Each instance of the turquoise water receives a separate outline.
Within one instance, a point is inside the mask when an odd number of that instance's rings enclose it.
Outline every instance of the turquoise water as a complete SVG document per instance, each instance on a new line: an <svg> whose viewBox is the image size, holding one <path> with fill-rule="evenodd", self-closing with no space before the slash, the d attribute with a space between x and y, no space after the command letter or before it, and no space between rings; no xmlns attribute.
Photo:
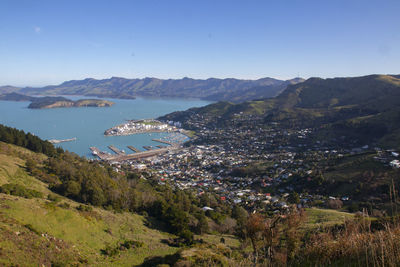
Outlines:
<svg viewBox="0 0 400 267"><path fill-rule="evenodd" d="M107 99L116 103L111 107L107 108L86 107L74 108L38 109L28 109L29 102L0 101L0 123L9 126L33 133L43 139L66 139L76 137L76 141L60 143L58 146L86 157L92 157L90 153L89 147L95 146L104 151L111 152L106 146L113 145L122 150L124 150L128 153L132 152L125 146L130 145L142 150L144 146L153 146L161 144L150 139L165 137L166 133L141 134L126 136L111 136L107 137L103 135L105 130L118 124L124 123L128 119L136 119L155 118L175 111L184 110L193 107L200 107L208 104L211 102L199 100L177 99L155 99L140 98L133 100ZM67 96L67 98L75 100L85 98L80 96Z"/></svg>

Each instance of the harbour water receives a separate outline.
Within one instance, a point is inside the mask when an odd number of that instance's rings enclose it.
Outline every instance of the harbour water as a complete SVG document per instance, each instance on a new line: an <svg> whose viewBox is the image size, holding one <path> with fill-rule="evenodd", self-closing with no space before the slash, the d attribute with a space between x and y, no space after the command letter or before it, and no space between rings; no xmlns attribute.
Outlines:
<svg viewBox="0 0 400 267"><path fill-rule="evenodd" d="M106 108L96 107L62 108L46 109L28 109L29 102L0 101L0 123L9 126L24 130L26 132L30 132L44 139L56 139L60 140L64 139L77 138L75 141L60 143L56 145L85 157L92 158L91 152L88 147L96 147L103 151L114 153L107 147L112 145L121 150L131 153L127 147L129 145L144 151L143 146L155 146L161 144L151 139L160 139L164 138L169 134L165 133L138 134L127 136L104 136L104 131L127 120L138 119L155 118L175 111L184 110L193 107L200 107L208 104L211 102L201 100L183 99L168 99L138 98L133 100L107 99L116 103L111 107ZM65 96L68 98L74 100L85 98L81 96Z"/></svg>

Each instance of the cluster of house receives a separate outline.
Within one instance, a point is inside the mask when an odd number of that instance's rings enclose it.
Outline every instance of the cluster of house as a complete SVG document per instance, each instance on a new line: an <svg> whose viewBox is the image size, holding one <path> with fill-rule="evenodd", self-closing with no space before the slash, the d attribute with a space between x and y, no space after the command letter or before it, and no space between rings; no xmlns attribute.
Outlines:
<svg viewBox="0 0 400 267"><path fill-rule="evenodd" d="M313 171L307 161L322 160L343 156L337 150L325 148L318 145L318 149L308 150L303 151L301 156L295 151L299 148L281 145L285 143L279 141L290 135L304 139L307 134L311 133L311 129L304 129L293 131L283 131L279 129L252 129L248 127L233 127L223 131L216 131L203 127L198 133L208 136L210 144L198 145L193 144L187 147L183 147L155 157L141 160L140 167L146 166L150 169L155 170L160 178L160 184L168 183L182 190L191 190L200 195L206 192L214 192L222 200L241 205L253 210L261 209L274 211L288 208L287 198L294 190L293 186L285 186L286 182L294 175L312 176ZM309 195L300 196L299 205L310 206L315 200L324 201L324 197ZM258 162L264 162L263 166L258 166Z"/></svg>
<svg viewBox="0 0 400 267"><path fill-rule="evenodd" d="M276 123L271 123L264 127L263 118L258 116L237 114L232 120L222 120L219 116L208 118L194 112L192 118L184 122L184 127L196 131L196 138L192 140L185 146L151 158L141 159L130 163L138 169L147 168L156 172L160 184L166 183L183 190L190 190L200 196L206 192L213 192L223 201L239 204L246 207L250 210L269 210L273 212L288 208L290 197L295 191L301 192L293 180L300 179L300 184L318 184L319 170L328 167L330 163L341 158L346 154L363 153L371 149L367 146L352 148L344 148L345 137L337 141L335 145L329 145L323 141L316 141L308 137L313 133L313 129L308 128L300 129L284 129ZM317 193L313 194L299 194L297 204L304 207L323 203L333 200L350 201L349 196L323 196ZM172 127L182 127L180 122L168 121L165 125ZM400 162L396 158L389 163L394 167L399 168ZM396 152L392 151L385 160L399 156Z"/></svg>
<svg viewBox="0 0 400 267"><path fill-rule="evenodd" d="M394 168L400 168L400 162L398 158L399 158L399 153L395 151L392 149L388 150L376 149L378 153L378 155L374 157L375 159L376 160L388 165Z"/></svg>

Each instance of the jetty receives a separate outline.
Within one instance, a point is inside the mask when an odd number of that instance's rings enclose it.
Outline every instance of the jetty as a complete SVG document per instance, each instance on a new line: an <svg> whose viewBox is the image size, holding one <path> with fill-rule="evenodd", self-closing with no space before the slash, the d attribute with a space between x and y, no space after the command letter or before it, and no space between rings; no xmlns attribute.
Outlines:
<svg viewBox="0 0 400 267"><path fill-rule="evenodd" d="M137 153L142 152L140 150L132 146L128 145L127 147L131 150Z"/></svg>
<svg viewBox="0 0 400 267"><path fill-rule="evenodd" d="M109 159L111 155L98 149L97 147L90 147L90 151L91 150L93 155L98 157L102 160L107 160Z"/></svg>
<svg viewBox="0 0 400 267"><path fill-rule="evenodd" d="M154 148L151 146L143 146L143 148L145 148L147 150L151 150Z"/></svg>
<svg viewBox="0 0 400 267"><path fill-rule="evenodd" d="M75 138L65 139L59 139L61 140L57 139L51 139L47 141L53 144L56 144L64 142L76 141L78 139L74 137Z"/></svg>
<svg viewBox="0 0 400 267"><path fill-rule="evenodd" d="M176 145L175 143L168 141L160 139L152 139L152 141L158 142L166 144L171 145L171 146Z"/></svg>
<svg viewBox="0 0 400 267"><path fill-rule="evenodd" d="M124 152L120 150L114 146L113 145L109 145L108 148L114 152L119 155L125 155L125 152Z"/></svg>
<svg viewBox="0 0 400 267"><path fill-rule="evenodd" d="M156 156L165 153L172 149L168 148L163 148L161 149L155 149L147 151L145 151L137 153L121 155L111 157L108 159L106 160L110 161L114 161L119 162L123 161L132 160L138 159L151 157Z"/></svg>

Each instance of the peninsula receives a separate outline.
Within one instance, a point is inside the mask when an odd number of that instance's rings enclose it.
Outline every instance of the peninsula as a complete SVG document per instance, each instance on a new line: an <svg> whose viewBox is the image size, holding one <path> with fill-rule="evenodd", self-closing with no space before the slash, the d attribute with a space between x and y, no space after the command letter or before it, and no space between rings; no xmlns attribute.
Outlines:
<svg viewBox="0 0 400 267"><path fill-rule="evenodd" d="M35 109L59 108L62 107L109 107L115 103L107 100L95 99L82 99L75 101L62 97L49 96L41 97L36 97L15 93L10 93L8 94L0 95L0 100L13 101L29 101L31 102L28 108Z"/></svg>
<svg viewBox="0 0 400 267"><path fill-rule="evenodd" d="M166 132L174 132L179 131L177 127L181 125L172 125L165 123L152 119L145 119L143 120L129 120L127 123L121 124L106 130L104 133L105 136L112 136L129 135L143 133Z"/></svg>

